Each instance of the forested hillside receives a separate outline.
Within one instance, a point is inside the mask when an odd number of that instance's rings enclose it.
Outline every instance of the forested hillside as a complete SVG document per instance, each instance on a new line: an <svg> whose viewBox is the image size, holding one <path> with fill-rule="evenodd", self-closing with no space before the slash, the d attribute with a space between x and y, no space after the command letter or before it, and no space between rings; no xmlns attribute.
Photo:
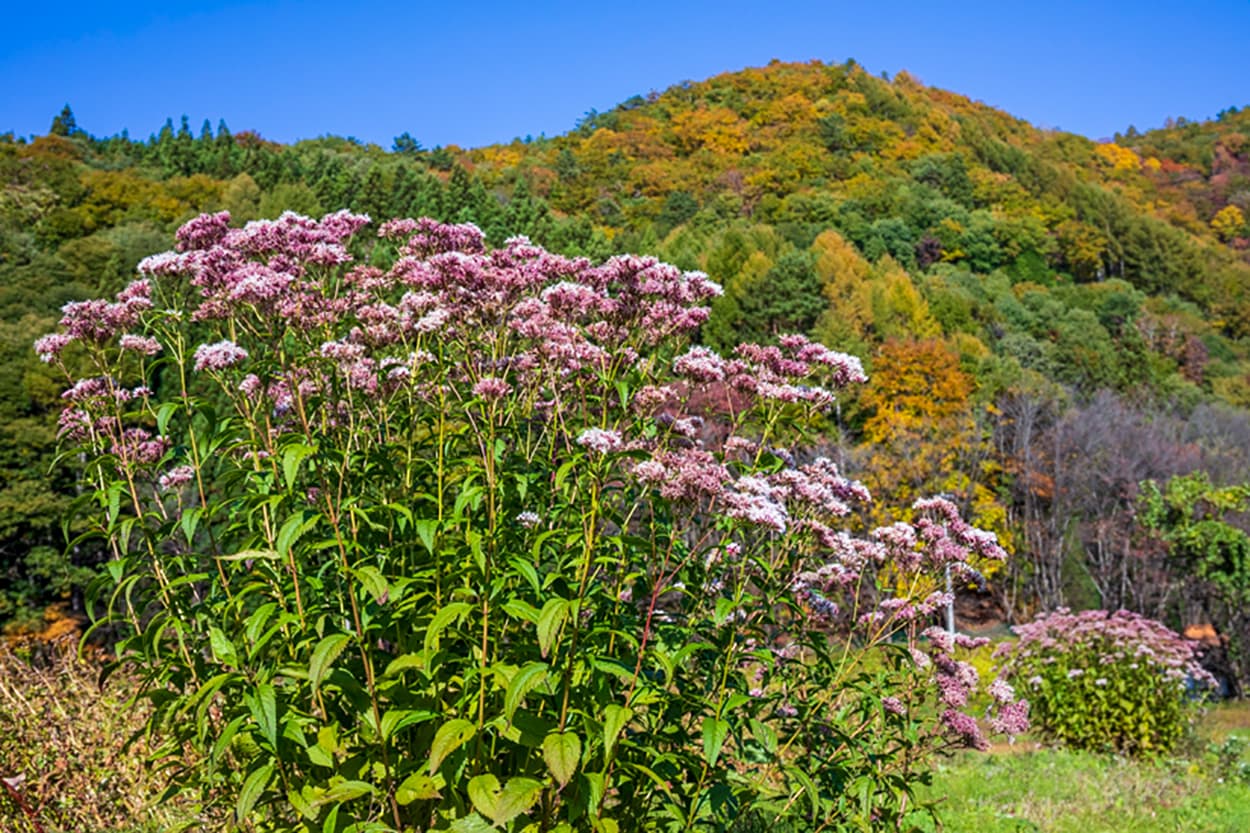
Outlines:
<svg viewBox="0 0 1250 833"><path fill-rule="evenodd" d="M617 252L647 253L708 274L726 288L700 338L718 351L795 329L863 357L871 380L819 427L812 441L836 452L847 470L898 506L921 494L950 493L1017 554L1010 574L991 576L990 587L1003 610L1018 616L1040 606L1128 606L1155 616L1200 619L1228 599L1176 592L1184 575L1137 524L1139 482L1204 471L1216 485L1250 480L1250 114L1229 110L1210 123L1184 123L1103 142L1041 129L903 74L887 81L850 64L776 64L673 87L588 116L569 134L477 149L425 148L406 133L389 150L336 136L284 145L206 122L197 135L185 118L146 140L92 137L66 107L44 137L0 139L0 620L25 625L51 602L71 600L104 558L88 544L65 547L76 483L55 458L59 387L29 345L55 325L64 302L118 291L143 256L170 248L175 226L202 211L229 210L235 224L289 210L315 215L346 207L379 218L423 215L480 225L493 245L522 233L556 251L598 259Z"/></svg>

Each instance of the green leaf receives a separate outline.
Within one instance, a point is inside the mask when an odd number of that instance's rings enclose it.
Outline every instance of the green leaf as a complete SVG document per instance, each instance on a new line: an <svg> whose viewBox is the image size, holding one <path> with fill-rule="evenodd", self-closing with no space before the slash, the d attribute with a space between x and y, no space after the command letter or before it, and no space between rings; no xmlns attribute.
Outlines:
<svg viewBox="0 0 1250 833"><path fill-rule="evenodd" d="M566 600L558 598L552 598L545 603L539 617L537 625L540 651L543 658L547 658L553 645L558 639L568 615L569 604Z"/></svg>
<svg viewBox="0 0 1250 833"><path fill-rule="evenodd" d="M193 543L196 530L201 517L203 513L203 507L196 506L184 510L180 519L180 524L186 540L189 544Z"/></svg>
<svg viewBox="0 0 1250 833"><path fill-rule="evenodd" d="M661 647L657 645L653 649L651 653L652 658L662 667L664 674L664 682L666 686L671 683L674 670L674 663L672 657Z"/></svg>
<svg viewBox="0 0 1250 833"><path fill-rule="evenodd" d="M515 486L519 502L523 505L529 490L529 477L531 476L524 473L518 473L515 477Z"/></svg>
<svg viewBox="0 0 1250 833"><path fill-rule="evenodd" d="M501 826L525 812L537 802L543 788L542 782L531 778L517 777L511 778L501 790L497 777L491 774L482 774L471 779L468 785L468 794L476 810L493 821L495 825Z"/></svg>
<svg viewBox="0 0 1250 833"><path fill-rule="evenodd" d="M536 561L540 559L540 555L544 545L547 541L557 535L560 530L552 529L543 532L536 537L532 545L530 550L532 558Z"/></svg>
<svg viewBox="0 0 1250 833"><path fill-rule="evenodd" d="M320 805L349 801L363 796L376 793L376 788L366 782L351 780L344 780L334 784L313 803Z"/></svg>
<svg viewBox="0 0 1250 833"><path fill-rule="evenodd" d="M297 790L292 789L287 791L287 798L290 803L301 815L306 821L315 821L319 814L317 809Z"/></svg>
<svg viewBox="0 0 1250 833"><path fill-rule="evenodd" d="M544 681L548 666L539 662L531 662L516 672L509 684L505 694L505 715L507 720L511 722L517 709L527 694Z"/></svg>
<svg viewBox="0 0 1250 833"><path fill-rule="evenodd" d="M436 519L423 519L415 522L414 527L420 539L430 554L434 555L434 547L435 535L438 523Z"/></svg>
<svg viewBox="0 0 1250 833"><path fill-rule="evenodd" d="M254 696L247 697L248 705L254 719L263 736L268 740L271 746L276 748L277 743L278 729L276 703L276 693L272 684L262 683L257 686Z"/></svg>
<svg viewBox="0 0 1250 833"><path fill-rule="evenodd" d="M400 730L408 726L428 721L438 717L438 714L427 709L392 709L383 713L381 721L381 735L383 740L387 740Z"/></svg>
<svg viewBox="0 0 1250 833"><path fill-rule="evenodd" d="M700 651L715 652L716 648L711 644L704 642L691 642L681 647L671 658L672 667L680 667L685 665L689 657L693 654Z"/></svg>
<svg viewBox="0 0 1250 833"><path fill-rule="evenodd" d="M407 507L397 503L387 503L385 508L390 510L398 516L396 523L398 529L400 533L406 532L407 525L411 524L413 520L412 511Z"/></svg>
<svg viewBox="0 0 1250 833"><path fill-rule="evenodd" d="M309 681L315 693L332 665L345 648L350 639L349 634L337 633L326 636L322 639L312 653L309 669Z"/></svg>
<svg viewBox="0 0 1250 833"><path fill-rule="evenodd" d="M751 719L750 724L751 733L755 740L770 754L776 754L778 746L778 741L777 736L774 730L766 724L756 719Z"/></svg>
<svg viewBox="0 0 1250 833"><path fill-rule="evenodd" d="M536 569L533 564L522 558L517 557L510 560L510 564L527 582L534 593L539 593L541 589L541 583Z"/></svg>
<svg viewBox="0 0 1250 833"><path fill-rule="evenodd" d="M518 709L505 736L510 741L535 750L540 749L543 742L547 735L557 728L553 718L547 718Z"/></svg>
<svg viewBox="0 0 1250 833"><path fill-rule="evenodd" d="M424 647L427 655L437 649L438 641L441 634L452 621L461 619L473 608L468 602L452 602L444 606L432 619L426 630L424 638Z"/></svg>
<svg viewBox="0 0 1250 833"><path fill-rule="evenodd" d="M791 790L791 799L797 799L801 794L805 797L813 813L820 813L820 807L819 792L811 778L798 766L788 766L783 769L786 776L798 782L800 786L798 790Z"/></svg>
<svg viewBox="0 0 1250 833"><path fill-rule="evenodd" d="M477 812L453 821L448 829L453 833L490 833L493 829L491 825L481 816L477 814Z"/></svg>
<svg viewBox="0 0 1250 833"><path fill-rule="evenodd" d="M237 651L227 635L218 627L210 626L209 633L210 646L215 659L218 663L236 668L241 667Z"/></svg>
<svg viewBox="0 0 1250 833"><path fill-rule="evenodd" d="M561 787L565 786L572 778L577 771L581 755L581 741L573 732L553 732L546 737L543 743L543 756L553 776Z"/></svg>
<svg viewBox="0 0 1250 833"><path fill-rule="evenodd" d="M293 489L299 466L305 459L317 451L317 447L299 443L295 443L288 447L283 454L282 464L285 483L288 490Z"/></svg>
<svg viewBox="0 0 1250 833"><path fill-rule="evenodd" d="M418 653L409 653L397 657L389 663L383 673L383 677L391 677L399 674L406 670L424 668L425 664L423 655Z"/></svg>
<svg viewBox="0 0 1250 833"><path fill-rule="evenodd" d="M473 778L469 781L467 789L469 798L476 810L484 816L494 819L500 791L500 784L497 778L492 774L487 773Z"/></svg>
<svg viewBox="0 0 1250 833"><path fill-rule="evenodd" d="M587 812L592 816L597 813L606 789L606 773L594 772L583 772L582 776L587 788Z"/></svg>
<svg viewBox="0 0 1250 833"><path fill-rule="evenodd" d="M313 748L319 750L320 756L329 761L326 766L333 766L335 755L341 751L337 735L337 728L333 725L319 727L317 734L317 744L309 749L311 760Z"/></svg>
<svg viewBox="0 0 1250 833"><path fill-rule="evenodd" d="M632 717L633 713L631 709L617 704L610 704L605 708L604 719L604 730L605 758L611 758L613 750L624 728Z"/></svg>
<svg viewBox="0 0 1250 833"><path fill-rule="evenodd" d="M114 482L109 488L107 492L108 512L108 517L111 524L115 522L119 516L120 510L120 506L123 484L119 482ZM188 541L191 539L188 535Z"/></svg>
<svg viewBox="0 0 1250 833"><path fill-rule="evenodd" d="M252 772L244 781L235 808L236 822L241 824L245 821L263 793L272 777L275 765L271 762Z"/></svg>
<svg viewBox="0 0 1250 833"><path fill-rule="evenodd" d="M170 420L178 407L178 402L164 402L158 410L156 420L158 436L163 436L167 434L167 427Z"/></svg>
<svg viewBox="0 0 1250 833"><path fill-rule="evenodd" d="M276 551L270 550L254 550L246 550L230 555L217 556L217 560L228 562L235 562L251 560L277 560L281 557Z"/></svg>
<svg viewBox="0 0 1250 833"><path fill-rule="evenodd" d="M521 777L512 777L506 784L500 798L497 808L497 815L492 817L496 824L501 825L505 824L528 810L536 804L544 788L544 783L535 779Z"/></svg>
<svg viewBox="0 0 1250 833"><path fill-rule="evenodd" d="M328 754L318 745L311 745L306 750L309 760L313 765L329 768L334 768L334 759Z"/></svg>
<svg viewBox="0 0 1250 833"><path fill-rule="evenodd" d="M553 482L554 487L556 491L563 494L566 490L566 481L568 477L573 471L579 461L575 459L564 463L557 470Z"/></svg>
<svg viewBox="0 0 1250 833"><path fill-rule="evenodd" d="M730 728L727 721L710 717L704 719L702 732L704 757L709 766L715 766Z"/></svg>
<svg viewBox="0 0 1250 833"><path fill-rule="evenodd" d="M209 679L192 695L184 701L183 710L188 711L194 709L198 718L202 723L204 715L212 704L213 700L212 696L231 680L236 679L239 675L233 672L222 672Z"/></svg>
<svg viewBox="0 0 1250 833"><path fill-rule="evenodd" d="M413 773L397 786L395 796L398 804L405 806L415 801L441 798L437 782L434 778L422 773Z"/></svg>
<svg viewBox="0 0 1250 833"><path fill-rule="evenodd" d="M245 625L244 634L249 644L255 645L272 617L277 611L278 607L276 603L271 602L262 605L249 615Z"/></svg>
<svg viewBox="0 0 1250 833"><path fill-rule="evenodd" d="M540 611L535 607L524 600L517 598L513 598L504 603L502 609L512 617L536 624L540 615Z"/></svg>
<svg viewBox="0 0 1250 833"><path fill-rule="evenodd" d="M464 533L465 540L469 543L471 552L474 558L474 562L480 572L486 573L486 558L483 546L483 537L481 533L474 530L466 530Z"/></svg>
<svg viewBox="0 0 1250 833"><path fill-rule="evenodd" d="M320 518L320 514L309 512L301 512L288 518L280 529L276 541L276 547L280 556L285 557L296 542L316 524Z"/></svg>
<svg viewBox="0 0 1250 833"><path fill-rule="evenodd" d="M135 524L138 519L133 517L125 518L118 526L117 537L120 551L124 552L129 550L129 546L130 536L133 530Z"/></svg>
<svg viewBox="0 0 1250 833"><path fill-rule="evenodd" d="M388 582L377 567L370 565L365 565L351 570L352 575L358 580L378 604L383 604L389 599L390 589Z"/></svg>
<svg viewBox="0 0 1250 833"><path fill-rule="evenodd" d="M238 715L226 725L214 743L209 755L209 760L215 764L221 760L227 749L231 748L231 743L245 719L245 715Z"/></svg>
<svg viewBox="0 0 1250 833"><path fill-rule="evenodd" d="M475 733L475 725L470 721L463 719L454 719L442 725L436 733L430 748L429 774L433 775L446 757L470 739Z"/></svg>
<svg viewBox="0 0 1250 833"><path fill-rule="evenodd" d="M338 833L339 829L338 814L340 805L334 805L329 810L323 823L322 829L322 833Z"/></svg>

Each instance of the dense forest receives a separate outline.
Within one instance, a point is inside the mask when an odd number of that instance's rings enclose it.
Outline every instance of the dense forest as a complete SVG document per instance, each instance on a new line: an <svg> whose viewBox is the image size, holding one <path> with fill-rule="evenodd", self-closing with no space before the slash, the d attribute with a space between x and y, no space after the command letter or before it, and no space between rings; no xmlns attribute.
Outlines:
<svg viewBox="0 0 1250 833"><path fill-rule="evenodd" d="M1054 606L1129 608L1179 624L1210 620L1226 631L1247 627L1237 594L1249 592L1243 495L1222 488L1250 481L1250 112L1230 109L1211 122L1177 122L1143 133L1131 128L1108 143L1039 128L901 73L891 80L848 64L773 64L630 99L607 113L591 112L566 135L475 149L425 148L407 132L390 149L329 136L286 146L207 122L196 134L185 117L146 139L92 136L66 106L43 137L0 136L0 617L10 629L35 626L49 604L74 608L105 556L74 540L72 467L57 459L58 382L31 350L32 340L55 327L63 303L120 290L142 257L170 248L177 225L203 211L228 210L235 224L291 210L312 216L346 207L375 217L420 216L478 224L492 245L518 233L562 253L598 259L620 252L646 253L709 275L725 287L700 338L725 353L737 343L797 330L864 358L870 382L840 404L812 440L834 452L846 470L899 506L924 493L952 495L982 525L995 530L1016 558L983 588L1001 614L1017 619ZM1183 564L1166 540L1185 520L1216 525L1224 537ZM1171 510L1144 522L1144 481L1188 487L1158 494ZM891 520L875 509L860 520L868 526Z"/></svg>

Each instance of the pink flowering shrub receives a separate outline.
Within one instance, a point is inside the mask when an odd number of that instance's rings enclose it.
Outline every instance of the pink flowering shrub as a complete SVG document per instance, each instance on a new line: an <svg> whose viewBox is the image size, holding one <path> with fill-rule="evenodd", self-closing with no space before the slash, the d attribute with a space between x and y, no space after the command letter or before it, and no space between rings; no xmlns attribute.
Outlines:
<svg viewBox="0 0 1250 833"><path fill-rule="evenodd" d="M119 659L148 675L155 735L201 753L198 770L173 775L171 790L196 790L266 829L528 831L726 830L741 818L809 820L824 830L895 824L913 809L911 787L937 751L986 743L966 704L981 682L940 630L922 635L944 594L883 595L876 588L929 588L947 566L1004 556L992 537L967 525L944 499L917 503L917 522L854 537L844 520L871 496L828 460L805 453L805 430L844 386L864 379L858 360L794 335L724 357L688 343L720 288L706 277L641 257L616 257L600 265L551 254L521 238L488 252L476 227L393 219L366 236L367 218L339 212L318 221L292 214L232 229L225 214L200 217L178 231L178 250L145 259L138 280L114 300L68 305L61 332L38 341L39 356L68 370L63 440L85 463L83 512L112 553L108 583L95 589L101 624L119 635ZM993 718L1004 731L1021 731L1024 705L998 683Z"/></svg>
<svg viewBox="0 0 1250 833"><path fill-rule="evenodd" d="M1196 645L1158 622L1125 610L1113 613L1099 610L1076 613L1061 609L1015 628L1019 641L1000 645L995 654L1006 658L1005 673L1029 699L1034 726L1053 740L1075 748L1140 755L1168 752L1185 733L1192 707L1215 682L1196 660Z"/></svg>

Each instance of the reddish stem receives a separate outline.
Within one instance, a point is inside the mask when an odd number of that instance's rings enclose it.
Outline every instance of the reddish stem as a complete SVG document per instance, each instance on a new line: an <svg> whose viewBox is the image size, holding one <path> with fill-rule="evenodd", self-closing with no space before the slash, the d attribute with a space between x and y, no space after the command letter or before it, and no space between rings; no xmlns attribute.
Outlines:
<svg viewBox="0 0 1250 833"><path fill-rule="evenodd" d="M28 817L34 829L35 833L46 833L45 828L43 828L38 819L35 812L28 806L16 788L11 784L9 779L5 778L0 778L0 782L21 811Z"/></svg>

